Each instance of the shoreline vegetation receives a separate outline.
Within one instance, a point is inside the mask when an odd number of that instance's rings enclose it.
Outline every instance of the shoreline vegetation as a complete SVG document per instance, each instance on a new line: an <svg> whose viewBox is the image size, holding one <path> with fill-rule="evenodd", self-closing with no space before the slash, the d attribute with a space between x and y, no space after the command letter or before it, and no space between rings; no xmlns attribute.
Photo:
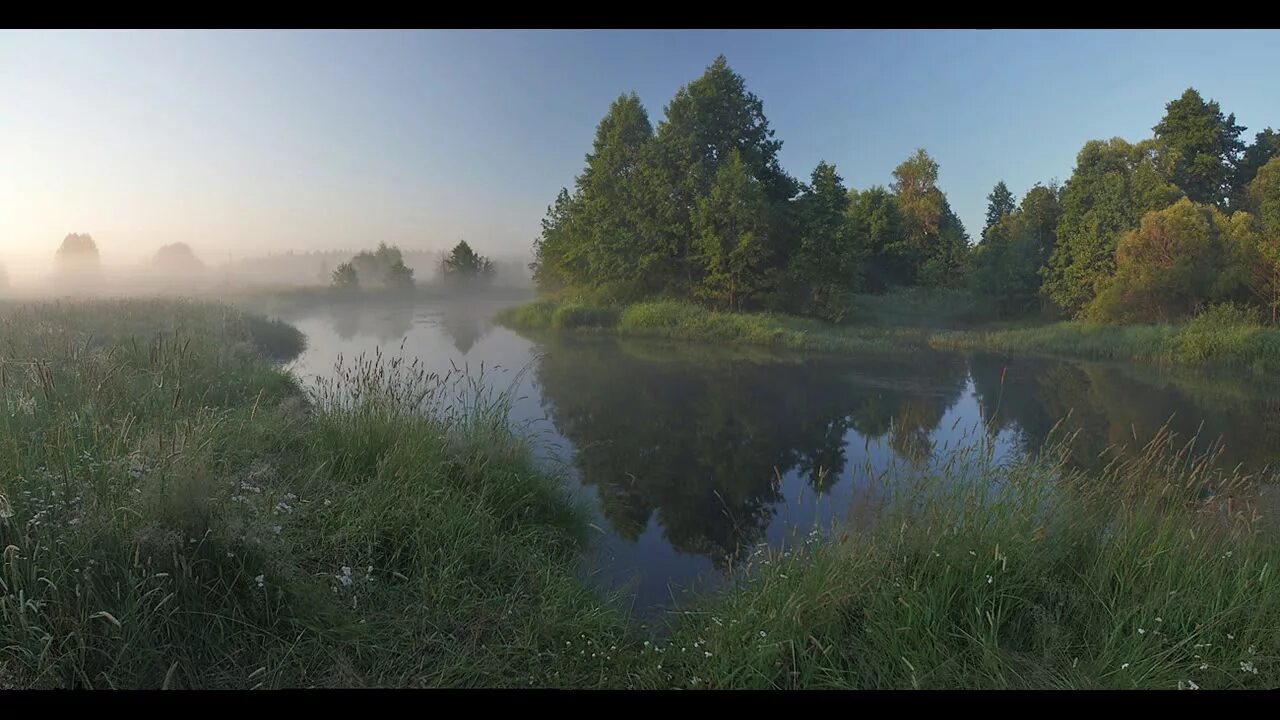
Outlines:
<svg viewBox="0 0 1280 720"><path fill-rule="evenodd" d="M500 311L494 320L514 330L594 333L715 343L727 343L824 352L896 352L924 347L946 351L970 351L1076 359L1233 368L1260 374L1280 371L1280 330L1255 323L1248 313L1229 305L1214 307L1181 324L1119 326L1075 321L1039 324L990 323L973 327L937 327L937 317L900 310L888 318L875 308L863 315L867 321L836 324L777 313L732 313L713 310L688 302L662 300L621 305L593 304L576 300L545 297ZM936 301L914 300L923 308L952 303L962 308L964 294L942 293ZM869 309L892 305L880 296L868 299Z"/></svg>
<svg viewBox="0 0 1280 720"><path fill-rule="evenodd" d="M975 444L938 469L879 478L880 491L855 524L796 535L781 549L760 548L742 559L731 585L677 609L659 633L628 616L623 598L590 586L579 574L589 526L560 479L535 465L528 440L508 424L509 397L477 377L431 374L415 360L375 355L343 364L330 382L305 389L274 361L300 348L299 335L223 304L136 300L0 306L0 384L0 688L548 687L587 688L1265 688L1280 685L1280 544L1259 519L1259 479L1225 467L1191 440L1162 433L1089 475L1061 463L1072 437L1060 436L1038 456L997 462L989 444Z"/></svg>

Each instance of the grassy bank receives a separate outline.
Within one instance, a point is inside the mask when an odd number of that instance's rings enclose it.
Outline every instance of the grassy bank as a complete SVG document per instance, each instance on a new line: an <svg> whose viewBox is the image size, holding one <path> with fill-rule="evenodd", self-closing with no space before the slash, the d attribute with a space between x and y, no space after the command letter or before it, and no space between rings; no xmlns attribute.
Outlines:
<svg viewBox="0 0 1280 720"><path fill-rule="evenodd" d="M227 307L157 302L8 307L0 318L5 406L0 425L0 685L23 687L219 687L600 684L610 677L602 657L551 663L542 654L582 635L605 647L621 642L622 616L578 580L575 569L584 525L555 478L533 471L522 444L506 428L503 401L465 378L440 378L398 361L359 361L308 399L286 373L269 363L254 321Z"/></svg>
<svg viewBox="0 0 1280 720"><path fill-rule="evenodd" d="M125 302L0 308L3 402L0 418L0 687L313 687L407 686L712 687L1265 687L1280 684L1280 546L1255 520L1255 480L1229 473L1167 436L1094 477L1063 471L1054 450L1037 459L1000 464L980 445L931 475L882 477L883 501L831 542L814 535L753 556L732 587L681 610L663 640L630 622L620 600L602 596L578 576L587 520L568 500L560 479L535 469L526 443L506 425L507 398L475 378L433 375L413 361L380 357L357 360L309 394L267 358L281 349L245 315L225 306L187 303Z"/></svg>
<svg viewBox="0 0 1280 720"><path fill-rule="evenodd" d="M540 299L527 304L506 309L497 316L497 321L514 329L593 332L628 336L762 346L775 348L823 352L889 352L907 345L922 345L928 334L916 329L860 326L838 326L811 319L768 313L732 313L710 310L691 303L672 301L643 302L622 307L589 305L552 299Z"/></svg>
<svg viewBox="0 0 1280 720"><path fill-rule="evenodd" d="M1280 330L1260 326L1233 312L1228 310L1207 312L1182 325L1148 325L1124 326L1069 322L1034 327L989 331L939 332L930 338L929 345L941 349L977 350L1007 353L1036 354L1102 360L1127 360L1188 365L1216 365L1248 369L1260 373L1280 371Z"/></svg>

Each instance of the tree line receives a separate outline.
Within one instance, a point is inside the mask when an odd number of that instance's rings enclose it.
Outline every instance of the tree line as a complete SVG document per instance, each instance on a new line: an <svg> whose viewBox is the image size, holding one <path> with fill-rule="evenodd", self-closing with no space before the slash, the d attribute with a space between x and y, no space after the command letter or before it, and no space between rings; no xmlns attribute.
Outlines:
<svg viewBox="0 0 1280 720"><path fill-rule="evenodd" d="M906 286L970 288L1000 315L1044 314L1124 322L1177 320L1214 301L1261 305L1273 322L1280 305L1280 138L1268 127L1246 146L1234 118L1191 88L1168 106L1152 137L1135 145L1119 139L1086 143L1067 182L1036 185L1019 201L1002 181L991 192L984 230L974 244L938 186L939 165L921 148L896 167L890 188L847 189L834 164L820 161L805 184L790 177L778 163L779 148L760 101L720 55L702 76L678 90L655 129L636 94L617 97L597 127L592 149L571 190L562 189L544 218L531 269L541 291L575 290L609 302L659 296L692 299L733 310L776 310L840 321L850 314L852 296Z"/></svg>

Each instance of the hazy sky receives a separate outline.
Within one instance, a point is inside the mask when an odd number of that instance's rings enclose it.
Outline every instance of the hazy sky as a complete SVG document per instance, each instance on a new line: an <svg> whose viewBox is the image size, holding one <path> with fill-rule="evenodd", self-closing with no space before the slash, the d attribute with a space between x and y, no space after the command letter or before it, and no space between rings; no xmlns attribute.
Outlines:
<svg viewBox="0 0 1280 720"><path fill-rule="evenodd" d="M782 165L803 180L820 158L830 160L853 188L890 183L892 169L916 147L925 147L941 165L940 183L973 238L980 231L987 192L1002 177L1018 195L1037 181L1066 180L1080 146L1090 138L1146 138L1168 102L1193 85L1254 132L1280 123L1280 32L743 31L25 32L0 34L0 263L41 269L68 232L91 232L109 264L137 262L168 242L187 241L207 262L288 249L365 247L383 239L410 248L437 248L463 238L489 254L527 253L547 206L580 169L598 121L618 93L637 91L656 126L671 95L723 53L760 99L782 145Z"/></svg>

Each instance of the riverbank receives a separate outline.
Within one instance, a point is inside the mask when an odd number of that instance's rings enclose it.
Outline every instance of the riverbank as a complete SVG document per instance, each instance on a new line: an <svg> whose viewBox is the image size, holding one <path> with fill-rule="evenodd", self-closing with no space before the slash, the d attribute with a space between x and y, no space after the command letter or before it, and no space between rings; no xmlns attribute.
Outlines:
<svg viewBox="0 0 1280 720"><path fill-rule="evenodd" d="M1190 366L1214 366L1248 370L1256 374L1280 372L1280 330L1245 322L1230 313L1210 311L1182 325L1139 325L1125 326L1067 322L1023 328L942 332L931 335L928 343L938 349L995 352L1007 354L1028 354L1092 360L1117 360Z"/></svg>
<svg viewBox="0 0 1280 720"><path fill-rule="evenodd" d="M526 304L505 309L496 316L496 321L514 329L542 331L568 331L613 334L626 337L640 337L760 346L782 349L824 352L899 352L904 345L924 345L929 333L919 329L858 326L838 326L811 319L770 313L732 313L710 310L691 303L674 301L643 302L621 307L588 305L542 298Z"/></svg>
<svg viewBox="0 0 1280 720"><path fill-rule="evenodd" d="M1229 312L1208 312L1183 325L1142 325L1125 326L1072 322L1016 326L1004 324L970 329L947 329L922 325L917 314L906 308L897 316L904 325L885 325L883 311L877 311L870 324L835 325L812 319L768 313L725 313L683 302L657 301L621 306L598 306L546 298L500 311L495 321L517 330L593 332L635 337L648 337L829 352L899 352L928 346L933 349L1031 355L1086 360L1128 361L1163 364L1228 367L1261 373L1280 372L1280 331L1247 322Z"/></svg>
<svg viewBox="0 0 1280 720"><path fill-rule="evenodd" d="M654 633L629 619L623 599L602 595L579 576L588 527L558 478L536 467L527 442L507 426L508 398L487 389L482 378L433 375L409 358L360 359L310 393L276 364L285 344L230 307L199 303L133 301L0 308L5 404L0 421L0 547L0 685L22 687L567 687L576 688L915 687L1269 687L1280 683L1280 546L1254 518L1256 483L1184 448L1184 440L1161 436L1143 451L1092 476L1066 470L1054 446L1037 458L996 464L989 446L974 446L935 472L905 472L879 480L881 501L829 537L820 532L744 558L733 586L680 609L667 632Z"/></svg>

